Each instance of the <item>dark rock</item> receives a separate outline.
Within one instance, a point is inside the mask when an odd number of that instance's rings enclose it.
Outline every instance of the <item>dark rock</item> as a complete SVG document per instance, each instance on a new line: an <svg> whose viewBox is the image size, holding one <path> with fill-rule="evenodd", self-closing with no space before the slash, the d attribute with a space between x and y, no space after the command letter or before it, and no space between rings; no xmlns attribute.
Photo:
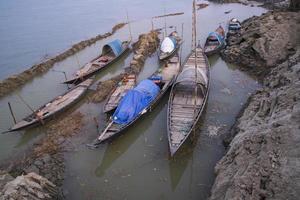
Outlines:
<svg viewBox="0 0 300 200"><path fill-rule="evenodd" d="M235 63L242 67L243 69L260 76L266 75L273 67L282 62L295 53L300 41L299 33L300 31L300 14L296 12L281 12L278 11L274 12L269 12L259 17L253 17L247 20L242 23L242 28L239 34L231 35L227 38L228 44L221 54L223 59L229 62ZM274 82L275 86L278 83Z"/></svg>

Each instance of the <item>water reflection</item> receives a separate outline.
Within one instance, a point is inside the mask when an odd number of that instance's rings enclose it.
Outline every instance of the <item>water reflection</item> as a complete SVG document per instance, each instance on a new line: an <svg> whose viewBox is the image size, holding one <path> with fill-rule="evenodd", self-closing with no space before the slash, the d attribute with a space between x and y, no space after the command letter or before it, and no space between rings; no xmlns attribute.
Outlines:
<svg viewBox="0 0 300 200"><path fill-rule="evenodd" d="M95 173L96 176L101 177L104 175L106 170L110 168L113 163L120 157L127 152L127 151L136 141L143 133L144 141L145 141L144 145L146 145L146 141L147 139L142 130L148 130L152 125L153 120L154 120L164 107L166 105L162 103L156 106L151 112L152 113L147 113L146 118L147 116L147 122L145 123L144 119L143 121L144 116L136 122L133 126L126 130L118 136L113 139L111 143L109 143L106 149L100 165L100 166L96 168ZM164 99L166 102L166 97L170 93L166 93L168 94L165 94Z"/></svg>

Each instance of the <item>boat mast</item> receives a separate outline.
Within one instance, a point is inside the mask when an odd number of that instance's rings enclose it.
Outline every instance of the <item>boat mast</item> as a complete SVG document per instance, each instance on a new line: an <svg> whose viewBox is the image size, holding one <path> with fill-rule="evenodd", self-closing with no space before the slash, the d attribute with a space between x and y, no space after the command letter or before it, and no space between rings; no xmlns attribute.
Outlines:
<svg viewBox="0 0 300 200"><path fill-rule="evenodd" d="M166 6L164 3L164 23L165 33L165 37L167 37L167 29L166 16Z"/></svg>
<svg viewBox="0 0 300 200"><path fill-rule="evenodd" d="M193 19L192 24L193 22L192 26L193 30L193 44L194 50L195 70L195 84L196 82L195 92L194 109L194 115L196 115L196 111L197 95L197 88L198 84L197 79L197 57L196 48L197 44L195 43L197 43L196 28L196 4L195 0L193 0Z"/></svg>
<svg viewBox="0 0 300 200"><path fill-rule="evenodd" d="M126 13L128 26L130 35L130 42L132 39L132 35L130 23L128 14L128 10L126 8Z"/></svg>

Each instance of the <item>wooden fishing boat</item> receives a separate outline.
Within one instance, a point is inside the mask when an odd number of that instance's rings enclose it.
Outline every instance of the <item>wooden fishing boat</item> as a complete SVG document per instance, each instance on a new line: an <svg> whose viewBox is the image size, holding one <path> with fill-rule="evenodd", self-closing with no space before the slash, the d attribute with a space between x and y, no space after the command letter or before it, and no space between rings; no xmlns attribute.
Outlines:
<svg viewBox="0 0 300 200"><path fill-rule="evenodd" d="M136 84L136 75L134 74L128 74L119 82L117 86L111 93L108 97L105 104L103 108L103 111L106 113L113 111L117 107L120 102L122 98L127 92L128 90L133 89Z"/></svg>
<svg viewBox="0 0 300 200"><path fill-rule="evenodd" d="M33 113L14 125L14 126L9 129L9 132L20 130L30 126L41 124L42 124L47 120L59 113L65 110L75 103L87 92L88 88L92 83L94 78L90 78L79 84L62 95L59 96L55 98L46 104L42 106Z"/></svg>
<svg viewBox="0 0 300 200"><path fill-rule="evenodd" d="M122 42L117 39L103 46L102 53L101 55L85 65L75 73L75 77L71 78L63 83L70 84L77 84L86 79L90 77L101 70L118 60L129 48L130 41L126 41Z"/></svg>
<svg viewBox="0 0 300 200"><path fill-rule="evenodd" d="M222 26L220 26L215 30L217 31L213 32L209 33L209 34L206 40L204 48L204 51L207 56L217 53L219 53L219 51L225 47L225 32Z"/></svg>
<svg viewBox="0 0 300 200"><path fill-rule="evenodd" d="M181 39L176 31L174 31L167 37L165 37L160 46L159 56L159 60L164 60L169 58L175 54L175 53L180 47L182 43L182 39Z"/></svg>
<svg viewBox="0 0 300 200"><path fill-rule="evenodd" d="M188 57L183 67L182 72L178 76L172 87L168 103L168 119L167 119L169 147L172 157L188 137L194 128L201 115L207 101L209 89L209 81L210 77L209 64L206 56L204 53L202 48L199 45ZM196 50L196 56L194 55Z"/></svg>
<svg viewBox="0 0 300 200"><path fill-rule="evenodd" d="M232 18L229 22L228 24L228 28L227 37L231 35L233 35L239 32L241 28L241 24L236 18Z"/></svg>
<svg viewBox="0 0 300 200"><path fill-rule="evenodd" d="M157 104L173 83L176 77L180 70L180 62L179 57L177 54L169 60L165 65L160 68L148 79L141 82L137 87L132 90L128 91L118 106L114 114L110 119L107 126L104 130L95 141L94 146L102 142L119 134L128 128L144 115L152 110ZM148 104L138 111L138 113L131 118L131 120L126 123L119 123L115 117L121 115L117 115L120 107L122 110L122 103L126 101L128 96L130 95L130 92L135 90L139 87L142 82L151 80L150 82L155 82L159 88L156 96L148 102ZM135 101L141 102L140 101L133 98L134 102ZM145 91L145 93L149 93L152 91ZM120 113L125 115L128 113ZM160 77L160 80L155 78ZM129 106L131 110L132 107Z"/></svg>

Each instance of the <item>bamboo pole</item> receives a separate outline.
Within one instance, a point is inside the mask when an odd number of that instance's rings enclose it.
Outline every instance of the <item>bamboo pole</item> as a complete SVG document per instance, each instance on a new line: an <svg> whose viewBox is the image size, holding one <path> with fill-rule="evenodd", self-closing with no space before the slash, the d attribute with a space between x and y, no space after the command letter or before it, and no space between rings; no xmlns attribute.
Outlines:
<svg viewBox="0 0 300 200"><path fill-rule="evenodd" d="M100 143L103 137L107 131L112 125L114 123L113 119L108 125L103 132L98 138L99 142L100 140Z"/></svg>
<svg viewBox="0 0 300 200"><path fill-rule="evenodd" d="M167 37L167 28L166 15L165 17L166 13L166 7L165 6L167 5L164 4L164 21L165 33L165 37Z"/></svg>
<svg viewBox="0 0 300 200"><path fill-rule="evenodd" d="M12 109L10 102L8 102L9 109L13 119L15 125L17 123L16 120L15 116Z"/></svg>
<svg viewBox="0 0 300 200"><path fill-rule="evenodd" d="M55 70L54 69L51 71L63 73L65 78L65 82L66 81L68 80L67 77L67 76L65 71ZM68 88L69 90L70 88L69 84L66 84Z"/></svg>
<svg viewBox="0 0 300 200"><path fill-rule="evenodd" d="M43 120L31 106L17 93L17 95L22 102L31 110L34 115L35 113L35 115L37 118L41 123L42 124L44 124L44 121Z"/></svg>
<svg viewBox="0 0 300 200"><path fill-rule="evenodd" d="M126 13L128 26L130 35L130 41L132 41L132 35L130 23L129 18L128 11L126 8Z"/></svg>
<svg viewBox="0 0 300 200"><path fill-rule="evenodd" d="M196 83L195 92L194 109L194 116L196 119L196 112L197 96L197 89L198 85L197 76L197 58L196 45L197 41L196 37L197 39L196 33L197 35L196 26L196 5L195 0L193 0L193 25L194 29L193 27L194 35L193 33L194 37L194 45L195 61L195 79Z"/></svg>
<svg viewBox="0 0 300 200"><path fill-rule="evenodd" d="M181 44L180 51L180 67L182 65L182 61L181 56L182 58L182 51L183 47ZM182 23L182 28L181 26L182 30L181 29L182 33L181 38L183 42L183 33L184 27L184 23Z"/></svg>

